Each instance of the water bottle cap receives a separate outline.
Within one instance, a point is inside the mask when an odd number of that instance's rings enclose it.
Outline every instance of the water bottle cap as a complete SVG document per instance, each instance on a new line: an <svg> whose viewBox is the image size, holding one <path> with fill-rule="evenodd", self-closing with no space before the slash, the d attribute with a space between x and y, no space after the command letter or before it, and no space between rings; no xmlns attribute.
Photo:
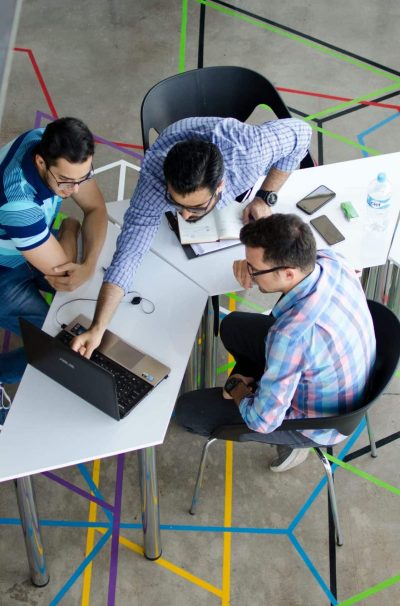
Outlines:
<svg viewBox="0 0 400 606"><path fill-rule="evenodd" d="M377 177L377 180L380 182L384 182L386 179L386 174L384 173L379 173Z"/></svg>

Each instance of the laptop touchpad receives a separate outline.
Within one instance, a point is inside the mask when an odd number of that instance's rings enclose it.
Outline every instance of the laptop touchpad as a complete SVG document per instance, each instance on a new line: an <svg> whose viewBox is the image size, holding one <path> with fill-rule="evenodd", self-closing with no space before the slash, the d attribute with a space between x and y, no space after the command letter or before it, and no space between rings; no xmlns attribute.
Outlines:
<svg viewBox="0 0 400 606"><path fill-rule="evenodd" d="M105 352L107 356L116 362L128 369L132 370L135 365L144 357L144 354L134 349L126 343L119 341Z"/></svg>

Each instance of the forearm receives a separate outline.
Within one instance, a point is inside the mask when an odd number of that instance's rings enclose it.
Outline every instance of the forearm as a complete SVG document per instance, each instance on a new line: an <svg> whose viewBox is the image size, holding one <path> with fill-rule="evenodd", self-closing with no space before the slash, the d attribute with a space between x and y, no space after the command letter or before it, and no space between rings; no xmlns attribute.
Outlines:
<svg viewBox="0 0 400 606"><path fill-rule="evenodd" d="M61 224L57 237L58 241L66 255L69 262L76 262L77 254L77 241L79 234L80 230L80 226L79 222L75 219L71 218L66 218Z"/></svg>
<svg viewBox="0 0 400 606"><path fill-rule="evenodd" d="M97 304L91 328L103 333L111 320L115 311L116 310L124 295L123 289L116 285L111 283L103 283L99 293Z"/></svg>
<svg viewBox="0 0 400 606"><path fill-rule="evenodd" d="M107 215L104 207L99 207L86 214L82 226L82 240L83 250L82 263L86 264L92 272L95 269L97 260L104 244L107 228Z"/></svg>
<svg viewBox="0 0 400 606"><path fill-rule="evenodd" d="M243 383L239 383L231 393L231 395L236 405L239 407L242 400L242 399L251 394L252 394L252 388L249 386Z"/></svg>
<svg viewBox="0 0 400 606"><path fill-rule="evenodd" d="M268 174L262 184L260 189L267 191L272 191L277 192L283 185L289 177L291 173L282 171L274 167L269 170Z"/></svg>

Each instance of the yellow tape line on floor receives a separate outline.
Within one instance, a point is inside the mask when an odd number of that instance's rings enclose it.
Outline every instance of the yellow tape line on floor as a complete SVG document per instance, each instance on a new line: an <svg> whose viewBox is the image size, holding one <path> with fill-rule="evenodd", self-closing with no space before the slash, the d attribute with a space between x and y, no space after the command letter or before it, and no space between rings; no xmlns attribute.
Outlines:
<svg viewBox="0 0 400 606"><path fill-rule="evenodd" d="M168 561L161 557L157 560L154 561L154 563L170 571L215 595L222 598L222 591L218 588L183 569ZM144 555L143 547L121 536L119 538L119 543L137 554ZM104 535L107 530L103 528L96 528L97 531Z"/></svg>
<svg viewBox="0 0 400 606"><path fill-rule="evenodd" d="M224 520L224 526L230 527L232 523L232 488L233 466L233 443L229 440L226 444L226 458L225 481L225 497ZM222 583L222 606L229 606L230 600L230 580L231 558L231 543L232 537L231 533L224 533L223 548ZM233 299L229 299L229 311L235 311L237 302ZM229 353L228 358L228 362L232 362L234 359Z"/></svg>
<svg viewBox="0 0 400 606"><path fill-rule="evenodd" d="M232 522L232 489L233 455L233 443L230 441L226 441L226 458L225 481L225 501L224 524L225 527L230 527ZM231 542L232 534L229 532L224 533L223 556L222 585L222 606L229 606L230 600L230 578L231 556Z"/></svg>

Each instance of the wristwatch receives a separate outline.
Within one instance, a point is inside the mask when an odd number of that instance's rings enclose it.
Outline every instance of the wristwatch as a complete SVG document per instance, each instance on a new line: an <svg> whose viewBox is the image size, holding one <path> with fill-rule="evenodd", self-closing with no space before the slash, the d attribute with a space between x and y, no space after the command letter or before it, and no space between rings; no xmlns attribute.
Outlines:
<svg viewBox="0 0 400 606"><path fill-rule="evenodd" d="M260 189L261 190L258 190L255 196L257 199L257 197L263 199L266 204L271 207L275 205L277 202L278 198L277 193L272 191L268 191Z"/></svg>
<svg viewBox="0 0 400 606"><path fill-rule="evenodd" d="M231 391L240 383L244 383L243 382L240 378L236 377L229 377L226 382L224 386L224 390L230 395L231 395Z"/></svg>

